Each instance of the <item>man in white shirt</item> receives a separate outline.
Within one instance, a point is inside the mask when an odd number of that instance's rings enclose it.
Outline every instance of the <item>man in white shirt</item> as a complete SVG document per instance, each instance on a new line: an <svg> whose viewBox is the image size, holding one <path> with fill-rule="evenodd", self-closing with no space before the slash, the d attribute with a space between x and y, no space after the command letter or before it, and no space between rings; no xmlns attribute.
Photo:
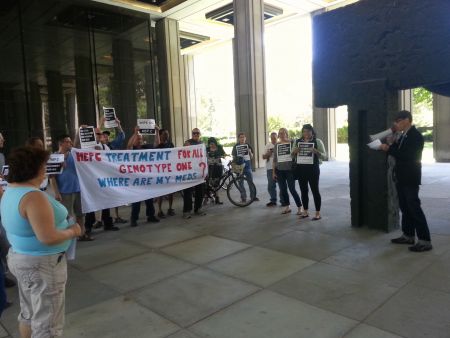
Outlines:
<svg viewBox="0 0 450 338"><path fill-rule="evenodd" d="M266 166L268 185L268 190L270 197L270 201L265 205L268 207L272 207L277 205L277 200L276 181L274 181L272 176L273 170L273 153L275 145L277 142L277 132L270 132L270 141L265 147L265 152L261 157L266 160Z"/></svg>

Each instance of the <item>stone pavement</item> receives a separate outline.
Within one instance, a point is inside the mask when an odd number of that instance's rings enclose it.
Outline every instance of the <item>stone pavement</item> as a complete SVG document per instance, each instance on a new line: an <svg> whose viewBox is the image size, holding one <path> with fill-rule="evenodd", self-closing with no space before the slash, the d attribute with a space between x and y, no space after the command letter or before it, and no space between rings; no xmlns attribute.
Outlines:
<svg viewBox="0 0 450 338"><path fill-rule="evenodd" d="M389 239L400 232L389 234L350 227L348 162L329 162L322 165L321 190L323 201L323 217L321 221L299 220L294 213L282 216L278 207L266 208L265 170L256 171L255 179L261 200L246 208L233 207L223 195L224 205L207 207L207 215L185 220L181 218L181 198L176 199L177 215L163 220L158 224L147 224L143 215L137 229L125 224L119 232L109 233L98 231L95 242L79 243L76 261L70 264L67 289L65 337L151 338L156 337L187 338L201 337L234 338L345 337L349 338L450 337L450 176L450 164L425 165L421 198L433 235L434 250L426 253L410 253L405 246L390 245ZM9 289L8 294L15 305L4 313L0 328L0 337L18 337L16 320L18 305L16 291ZM129 214L129 208L121 208L122 217Z"/></svg>

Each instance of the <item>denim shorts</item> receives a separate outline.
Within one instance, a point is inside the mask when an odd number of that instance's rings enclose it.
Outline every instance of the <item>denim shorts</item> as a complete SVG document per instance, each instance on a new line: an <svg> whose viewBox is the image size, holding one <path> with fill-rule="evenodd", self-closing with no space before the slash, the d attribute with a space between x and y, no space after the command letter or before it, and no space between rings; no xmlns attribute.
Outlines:
<svg viewBox="0 0 450 338"><path fill-rule="evenodd" d="M55 254L44 256L34 256L15 253L11 248L8 254L8 265L11 272L17 279L20 299L20 306L21 310L18 319L22 323L31 327L33 337L40 338L57 336L61 336L63 331L65 310L65 287L67 279L67 267L66 258L64 253Z"/></svg>

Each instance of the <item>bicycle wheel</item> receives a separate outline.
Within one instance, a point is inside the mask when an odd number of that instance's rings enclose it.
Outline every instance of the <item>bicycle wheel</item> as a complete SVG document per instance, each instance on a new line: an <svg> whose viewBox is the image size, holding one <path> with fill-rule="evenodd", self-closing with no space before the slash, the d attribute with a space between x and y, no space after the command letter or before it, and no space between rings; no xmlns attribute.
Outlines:
<svg viewBox="0 0 450 338"><path fill-rule="evenodd" d="M245 207L251 204L256 196L256 188L252 181L244 176L233 178L230 182L227 187L227 196L231 203L237 206L241 207Z"/></svg>

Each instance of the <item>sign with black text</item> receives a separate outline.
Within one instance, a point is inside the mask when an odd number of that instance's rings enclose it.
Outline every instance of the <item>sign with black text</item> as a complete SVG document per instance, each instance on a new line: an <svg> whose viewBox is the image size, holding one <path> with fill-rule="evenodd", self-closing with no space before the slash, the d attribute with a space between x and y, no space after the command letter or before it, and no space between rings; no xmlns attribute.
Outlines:
<svg viewBox="0 0 450 338"><path fill-rule="evenodd" d="M285 143L283 144L277 144L277 161L278 163L285 162L290 162L292 161L291 152L291 143Z"/></svg>
<svg viewBox="0 0 450 338"><path fill-rule="evenodd" d="M154 135L156 134L155 121L154 119L138 119L137 122L137 124L139 128L140 133L144 135Z"/></svg>
<svg viewBox="0 0 450 338"><path fill-rule="evenodd" d="M236 146L236 152L238 157L240 157L244 158L245 161L249 161L250 159L249 147L248 144L239 144L237 145Z"/></svg>
<svg viewBox="0 0 450 338"><path fill-rule="evenodd" d="M116 119L115 109L113 108L111 108L103 107L104 117L104 127L107 128L114 128L118 126Z"/></svg>
<svg viewBox="0 0 450 338"><path fill-rule="evenodd" d="M97 144L95 133L95 130L93 126L89 126L87 127L80 127L79 131L80 143L82 149L90 148L94 148Z"/></svg>
<svg viewBox="0 0 450 338"><path fill-rule="evenodd" d="M1 170L1 175L4 177L8 176L9 170L9 165L4 165Z"/></svg>
<svg viewBox="0 0 450 338"><path fill-rule="evenodd" d="M49 175L61 174L63 170L64 164L64 154L60 154L56 153L55 154L51 154L46 166L46 174Z"/></svg>
<svg viewBox="0 0 450 338"><path fill-rule="evenodd" d="M314 162L314 153L313 151L314 147L314 143L304 142L298 142L297 145L299 151L297 155L297 164L313 164Z"/></svg>

